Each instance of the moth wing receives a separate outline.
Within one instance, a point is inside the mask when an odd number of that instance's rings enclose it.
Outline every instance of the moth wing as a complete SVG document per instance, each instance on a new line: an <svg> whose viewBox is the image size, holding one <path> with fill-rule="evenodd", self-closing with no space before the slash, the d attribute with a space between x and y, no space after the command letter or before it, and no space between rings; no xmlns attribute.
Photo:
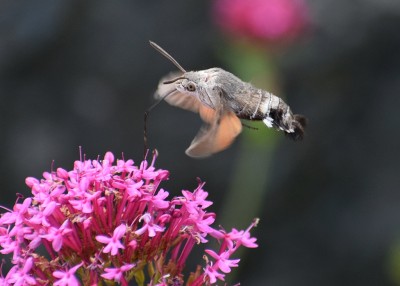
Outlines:
<svg viewBox="0 0 400 286"><path fill-rule="evenodd" d="M206 157L223 150L230 146L236 137L242 130L242 125L240 119L231 111L222 113L221 111L216 111L201 104L199 111L201 117L206 123L200 130L185 153L191 157L201 158Z"/></svg>
<svg viewBox="0 0 400 286"><path fill-rule="evenodd" d="M159 83L156 91L154 95L155 99L161 99L165 96L165 101L171 105L187 110L194 112L198 112L201 103L196 97L184 94L176 90L175 83L166 84L163 82L171 80L178 77L183 74L179 72L173 72L162 78Z"/></svg>
<svg viewBox="0 0 400 286"><path fill-rule="evenodd" d="M201 104L198 111L201 118L204 122L210 125L219 120L221 112L217 112L217 111L203 104Z"/></svg>

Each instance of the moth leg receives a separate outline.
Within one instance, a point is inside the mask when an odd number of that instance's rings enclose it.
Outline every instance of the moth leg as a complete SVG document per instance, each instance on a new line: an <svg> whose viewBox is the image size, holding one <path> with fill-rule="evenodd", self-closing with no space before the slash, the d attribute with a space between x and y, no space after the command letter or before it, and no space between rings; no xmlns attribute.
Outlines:
<svg viewBox="0 0 400 286"><path fill-rule="evenodd" d="M251 126L242 122L242 124L243 126L252 130L259 130L257 127Z"/></svg>

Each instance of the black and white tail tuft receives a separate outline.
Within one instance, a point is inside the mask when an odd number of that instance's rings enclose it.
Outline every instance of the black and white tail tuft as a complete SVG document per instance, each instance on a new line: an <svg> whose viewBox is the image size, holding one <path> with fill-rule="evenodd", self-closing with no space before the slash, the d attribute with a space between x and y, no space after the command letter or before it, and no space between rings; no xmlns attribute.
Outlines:
<svg viewBox="0 0 400 286"><path fill-rule="evenodd" d="M305 128L307 124L307 119L302 115L298 114L294 114L293 116L293 120L291 124L292 126L292 132L289 132L285 130L285 135L286 135L293 140L298 141L302 140L304 136Z"/></svg>

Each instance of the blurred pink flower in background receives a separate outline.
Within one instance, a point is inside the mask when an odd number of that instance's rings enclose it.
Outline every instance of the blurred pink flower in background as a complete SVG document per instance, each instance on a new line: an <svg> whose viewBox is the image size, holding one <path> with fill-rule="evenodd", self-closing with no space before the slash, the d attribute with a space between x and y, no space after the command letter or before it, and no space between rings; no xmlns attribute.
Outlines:
<svg viewBox="0 0 400 286"><path fill-rule="evenodd" d="M213 16L216 23L225 31L235 36L244 36L266 41L286 41L294 38L303 32L308 23L308 12L307 6L303 0L215 0L213 10Z"/></svg>

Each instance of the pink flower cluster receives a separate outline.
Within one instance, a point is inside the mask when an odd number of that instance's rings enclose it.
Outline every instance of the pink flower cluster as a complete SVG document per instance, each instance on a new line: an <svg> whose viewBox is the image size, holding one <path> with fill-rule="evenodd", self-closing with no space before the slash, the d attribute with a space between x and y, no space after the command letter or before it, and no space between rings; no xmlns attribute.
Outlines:
<svg viewBox="0 0 400 286"><path fill-rule="evenodd" d="M256 221L252 223L248 229L240 231L234 229L230 232L211 227L215 220L215 214L205 211L212 203L206 200L208 193L203 190L204 183L199 182L199 186L192 192L183 190L181 196L167 200L169 193L159 187L161 182L168 179L169 174L167 170L155 169L154 164L155 156L151 164L144 160L139 166L135 166L133 160L115 160L113 153L107 152L103 160L81 160L75 162L73 170L69 171L59 168L55 171L44 173L41 180L30 177L25 180L32 192L32 196L16 203L13 210L9 210L0 216L0 253L9 256L13 265L9 272L0 276L0 285L103 285L116 282L126 286L131 279L139 285L210 285L224 279L226 273L230 272L232 267L237 267L240 259L231 259L232 254L241 246L257 248L256 239L250 237L250 229L255 226ZM203 268L199 267L196 271L185 277L183 272L186 261L195 244L206 243L208 235L221 241L219 251L207 249Z"/></svg>
<svg viewBox="0 0 400 286"><path fill-rule="evenodd" d="M223 29L229 33L236 36L243 36L268 41L286 41L293 38L303 31L308 21L308 17L307 8L303 0L215 0L213 8L213 16L217 24Z"/></svg>

